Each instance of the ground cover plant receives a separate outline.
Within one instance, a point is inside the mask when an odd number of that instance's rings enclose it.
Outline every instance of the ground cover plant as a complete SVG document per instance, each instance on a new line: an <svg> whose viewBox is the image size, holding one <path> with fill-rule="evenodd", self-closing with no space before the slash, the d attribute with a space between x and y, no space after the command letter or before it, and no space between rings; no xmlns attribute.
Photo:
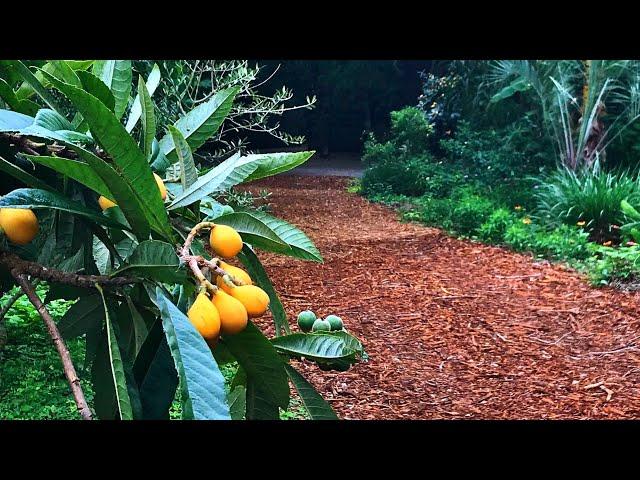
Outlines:
<svg viewBox="0 0 640 480"><path fill-rule="evenodd" d="M259 249L311 262L323 262L319 251L302 231L271 214L236 203L237 209L221 202L233 186L281 173L305 162L314 152L262 154L234 153L213 167L196 162L194 153L219 131L234 104L239 87L218 90L163 130L158 130L152 96L160 81L157 68L135 80L131 61L101 60L93 61L52 61L30 65L20 61L1 61L2 98L7 108L0 110L1 170L15 179L17 186L0 199L0 226L3 232L0 260L3 293L17 285L35 307L55 345L77 409L83 419L168 419L177 412L173 399L179 397L181 419L277 419L290 406L290 381L312 419L336 419L332 408L288 361L303 358L325 369L345 370L366 356L360 341L346 330L292 333L280 300L255 251ZM89 371L94 406L89 405L76 364L65 343L84 336L83 370ZM252 320L271 310L276 336L268 339ZM55 300L76 301L57 322L48 306ZM234 362L238 365L227 389L221 369ZM43 300L34 286L37 280L46 282L48 289Z"/></svg>

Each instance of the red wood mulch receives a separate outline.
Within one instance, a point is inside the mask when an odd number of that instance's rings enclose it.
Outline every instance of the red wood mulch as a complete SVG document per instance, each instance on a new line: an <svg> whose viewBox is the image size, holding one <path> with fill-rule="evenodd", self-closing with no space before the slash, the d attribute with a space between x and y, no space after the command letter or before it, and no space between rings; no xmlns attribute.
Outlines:
<svg viewBox="0 0 640 480"><path fill-rule="evenodd" d="M248 190L270 189L273 212L304 230L314 241L326 260L322 265L264 253L258 253L281 296L294 330L297 312L309 308L320 315L340 314L349 330L361 339L371 359L345 372L324 372L310 364L301 364L302 369L343 419L440 419L444 418L523 419L640 418L640 352L636 344L640 339L640 295L590 287L584 278L558 265L550 265L504 249L451 238L436 229L397 222L395 212L345 192L346 178L282 176L250 184ZM266 317L259 324L272 335L271 319Z"/></svg>

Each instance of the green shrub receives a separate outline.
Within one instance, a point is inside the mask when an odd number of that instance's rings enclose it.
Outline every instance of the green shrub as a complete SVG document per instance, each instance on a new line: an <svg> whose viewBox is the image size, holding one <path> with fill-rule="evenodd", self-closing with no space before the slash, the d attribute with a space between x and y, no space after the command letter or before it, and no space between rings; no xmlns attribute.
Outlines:
<svg viewBox="0 0 640 480"><path fill-rule="evenodd" d="M504 239L505 232L511 225L517 221L516 216L508 210L504 208L499 208L493 212L487 220L482 224L478 230L478 238L484 241L494 243L501 243Z"/></svg>
<svg viewBox="0 0 640 480"><path fill-rule="evenodd" d="M526 224L521 221L513 224L506 229L504 236L504 242L516 251L529 251L540 257L555 260L585 260L592 254L588 234L579 228L563 225L550 231L545 230L534 224Z"/></svg>
<svg viewBox="0 0 640 480"><path fill-rule="evenodd" d="M474 235L482 224L487 221L497 206L491 199L482 196L475 193L471 188L467 187L455 190L452 194L452 198L455 202L452 209L450 220L454 231L459 234L467 236Z"/></svg>
<svg viewBox="0 0 640 480"><path fill-rule="evenodd" d="M596 285L607 285L616 282L628 283L640 281L640 246L612 248L598 246L597 251L598 255L591 258L588 263L589 277L592 283Z"/></svg>
<svg viewBox="0 0 640 480"><path fill-rule="evenodd" d="M626 172L605 172L597 166L591 170L577 173L565 168L559 169L548 175L542 176L535 195L538 203L536 214L545 225L558 226L562 224L574 225L585 221L584 227L590 234L590 240L597 242L610 240L619 241L619 230L613 227L622 225L626 221L620 205L625 198L632 204L638 204L640 200L640 188L636 178Z"/></svg>
<svg viewBox="0 0 640 480"><path fill-rule="evenodd" d="M415 207L407 212L403 213L403 220L419 221L428 225L441 228L448 231L452 229L451 213L454 205L453 201L449 199L443 199L428 197L422 197L415 202Z"/></svg>

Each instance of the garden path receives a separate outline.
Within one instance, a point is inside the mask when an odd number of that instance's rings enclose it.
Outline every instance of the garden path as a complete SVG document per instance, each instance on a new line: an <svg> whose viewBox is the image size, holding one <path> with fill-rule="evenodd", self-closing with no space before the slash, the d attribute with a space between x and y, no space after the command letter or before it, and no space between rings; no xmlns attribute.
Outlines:
<svg viewBox="0 0 640 480"><path fill-rule="evenodd" d="M309 308L324 317L332 312L342 317L348 330L361 339L371 359L345 372L326 372L303 362L300 367L344 419L523 419L640 418L640 294L590 287L584 277L559 265L553 265L500 248L452 238L437 229L399 222L395 212L345 191L349 178L298 176L279 176L247 185L247 189L266 188L274 193L270 200L274 214L300 227L310 236L326 259L323 265L262 252L258 253L283 300L294 331L297 312ZM272 321L267 315L259 324L273 334Z"/></svg>

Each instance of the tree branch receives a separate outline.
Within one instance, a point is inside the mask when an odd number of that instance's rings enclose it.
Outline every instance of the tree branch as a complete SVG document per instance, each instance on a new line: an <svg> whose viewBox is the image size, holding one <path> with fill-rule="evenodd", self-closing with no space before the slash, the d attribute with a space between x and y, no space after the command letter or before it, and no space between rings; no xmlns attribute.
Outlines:
<svg viewBox="0 0 640 480"><path fill-rule="evenodd" d="M56 269L45 267L37 263L21 259L17 255L7 252L0 252L0 265L6 266L11 272L13 276L27 274L34 278L86 288L95 288L95 284L98 283L104 287L116 287L141 282L141 279L130 277L112 277L100 275L83 275L65 272Z"/></svg>
<svg viewBox="0 0 640 480"><path fill-rule="evenodd" d="M78 377L68 350L53 319L49 313L45 306L37 295L33 287L23 274L19 274L12 270L12 274L22 289L36 309L42 318L47 328L61 359L65 375L69 383L77 408L83 419L88 420L92 420L92 414L86 400Z"/></svg>

